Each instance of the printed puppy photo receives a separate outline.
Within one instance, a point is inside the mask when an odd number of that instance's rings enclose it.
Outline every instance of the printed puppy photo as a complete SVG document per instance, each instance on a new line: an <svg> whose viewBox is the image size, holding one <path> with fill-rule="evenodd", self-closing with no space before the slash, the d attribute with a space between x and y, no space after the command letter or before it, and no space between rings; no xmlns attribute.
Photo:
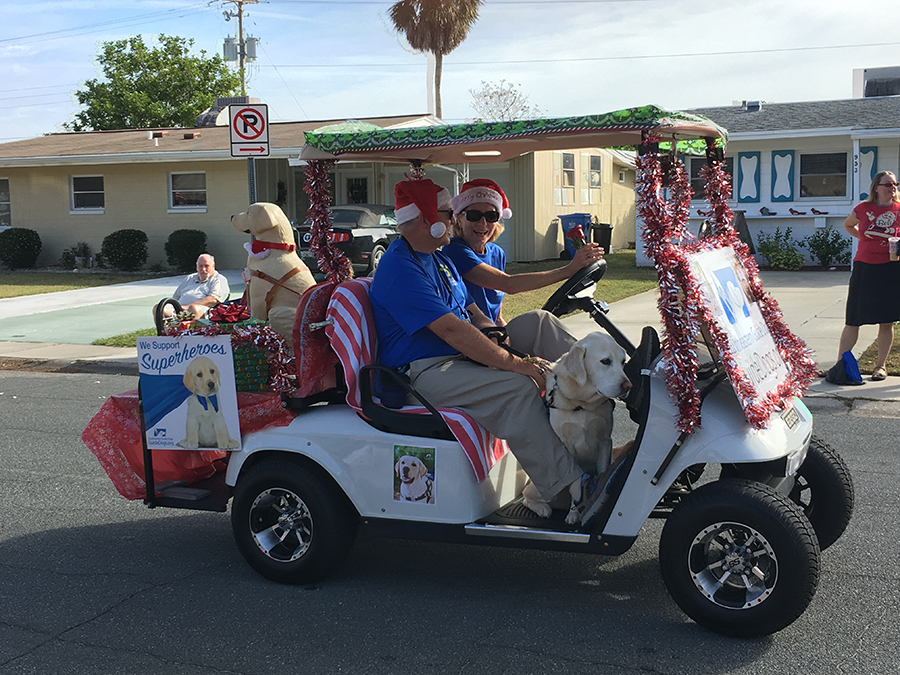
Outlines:
<svg viewBox="0 0 900 675"><path fill-rule="evenodd" d="M394 501L409 502L421 504L435 504L435 475L434 448L394 445Z"/></svg>
<svg viewBox="0 0 900 675"><path fill-rule="evenodd" d="M187 365L183 378L183 384L192 394L187 400L187 409L185 429L185 438L177 443L179 447L187 449L206 448L233 449L238 447L240 443L231 437L219 401L221 373L219 367L208 357L198 356Z"/></svg>

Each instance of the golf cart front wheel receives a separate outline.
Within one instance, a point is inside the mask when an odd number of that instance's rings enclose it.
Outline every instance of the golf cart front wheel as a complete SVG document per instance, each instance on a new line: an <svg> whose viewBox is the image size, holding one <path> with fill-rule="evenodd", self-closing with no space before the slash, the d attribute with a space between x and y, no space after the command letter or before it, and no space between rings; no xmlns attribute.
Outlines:
<svg viewBox="0 0 900 675"><path fill-rule="evenodd" d="M247 475L240 478L236 487L232 507L232 528L236 543L241 553L254 570L265 577L281 583L298 584L317 580L332 572L344 560L354 540L357 521L353 509L331 480L321 471L296 461L266 460L248 470Z"/></svg>
<svg viewBox="0 0 900 675"><path fill-rule="evenodd" d="M677 506L667 521L660 540L661 573L668 591L680 608L696 622L714 632L741 637L769 635L789 625L805 611L816 591L819 575L819 549L814 531L800 508L789 499L764 484L737 479L709 483L692 492Z"/></svg>
<svg viewBox="0 0 900 675"><path fill-rule="evenodd" d="M851 519L854 505L854 488L849 470L841 456L830 446L819 438L813 436L809 444L806 458L797 473L794 487L790 494L790 498L801 507L815 530L821 550L825 550L843 534Z"/></svg>

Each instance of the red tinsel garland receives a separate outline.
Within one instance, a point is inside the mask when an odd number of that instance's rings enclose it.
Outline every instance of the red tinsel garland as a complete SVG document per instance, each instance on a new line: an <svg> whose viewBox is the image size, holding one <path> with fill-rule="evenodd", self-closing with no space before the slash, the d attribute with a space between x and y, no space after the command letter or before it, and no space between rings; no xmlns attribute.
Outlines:
<svg viewBox="0 0 900 675"><path fill-rule="evenodd" d="M672 196L671 205L662 198L663 167L657 152L650 151L638 158L636 186L638 211L644 221L643 232L646 254L654 260L658 271L660 295L659 305L664 325L663 353L667 390L680 409L677 424L680 431L689 432L700 423L700 401L696 381L697 358L694 341L702 325L707 325L713 343L721 357L750 425L757 429L765 427L772 412L783 408L792 396L801 395L815 377L817 368L810 349L790 331L776 302L762 287L758 268L746 245L740 240L732 226L733 215L727 203L731 195L731 185L721 160L713 158L700 172L706 183L705 196L711 208L708 220L709 234L700 242L687 229L691 192L689 179L680 160L670 156L667 176ZM746 273L751 290L782 358L789 367L789 377L775 391L761 398L743 370L738 366L727 337L715 321L690 270L688 256L695 253L729 246L733 248Z"/></svg>
<svg viewBox="0 0 900 675"><path fill-rule="evenodd" d="M263 323L255 323L224 329L216 322L208 325L192 324L191 328L183 329L178 324L165 327L165 335L173 337L184 335L200 335L204 336L231 335L233 347L248 345L256 347L265 353L268 363L268 378L267 385L270 390L276 392L293 392L298 386L293 357L288 349L287 339Z"/></svg>
<svg viewBox="0 0 900 675"><path fill-rule="evenodd" d="M308 218L311 224L310 231L310 250L317 259L319 270L324 273L329 282L340 283L352 277L352 266L346 256L330 239L331 223L329 208L331 204L330 174L335 164L335 160L314 160L308 162L305 171L304 191L309 197L309 206Z"/></svg>

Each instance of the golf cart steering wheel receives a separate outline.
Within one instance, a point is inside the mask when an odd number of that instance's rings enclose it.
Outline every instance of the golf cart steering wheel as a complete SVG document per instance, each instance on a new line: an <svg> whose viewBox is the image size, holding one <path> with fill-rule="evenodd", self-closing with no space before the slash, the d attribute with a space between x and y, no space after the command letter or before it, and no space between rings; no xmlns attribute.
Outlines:
<svg viewBox="0 0 900 675"><path fill-rule="evenodd" d="M577 271L561 286L555 291L541 308L557 316L561 316L577 309L574 301L578 296L585 297L585 291L595 285L603 276L607 267L607 261L601 258ZM587 295L593 295L591 290Z"/></svg>

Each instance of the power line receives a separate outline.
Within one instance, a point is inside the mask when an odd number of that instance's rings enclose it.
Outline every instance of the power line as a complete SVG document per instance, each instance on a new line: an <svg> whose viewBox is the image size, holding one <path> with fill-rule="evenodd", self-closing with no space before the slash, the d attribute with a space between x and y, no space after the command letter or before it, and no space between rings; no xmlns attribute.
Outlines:
<svg viewBox="0 0 900 675"><path fill-rule="evenodd" d="M592 62L607 61L661 59L740 55L753 55L775 53L849 49L892 46L900 45L900 42L863 44L775 48L768 49L678 53L674 54L639 55L620 55L612 56L544 59L531 59L476 61L460 61L448 60L443 63L445 68L459 66L501 65ZM419 65L412 63L369 63L319 64L281 64L261 67L300 68L333 68L400 67L409 67Z"/></svg>
<svg viewBox="0 0 900 675"><path fill-rule="evenodd" d="M208 11L206 4L189 7L184 7L159 11L151 13L68 28L26 35L0 39L0 44L11 43L18 45L47 40L52 40L89 34L111 27L125 27L143 23L148 20L158 19L181 18L195 14Z"/></svg>

